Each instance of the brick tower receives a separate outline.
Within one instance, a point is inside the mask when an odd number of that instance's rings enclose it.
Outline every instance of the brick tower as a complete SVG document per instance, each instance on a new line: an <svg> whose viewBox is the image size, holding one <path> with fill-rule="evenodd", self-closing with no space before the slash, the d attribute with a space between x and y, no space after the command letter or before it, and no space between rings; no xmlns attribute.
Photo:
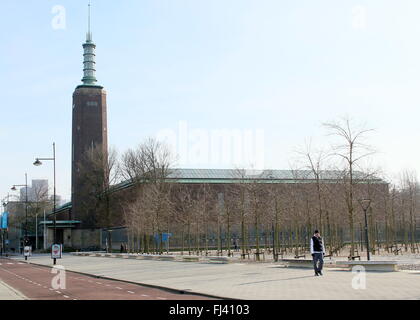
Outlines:
<svg viewBox="0 0 420 320"><path fill-rule="evenodd" d="M85 43L83 44L84 54L83 68L84 76L81 83L75 90L73 94L72 129L72 220L73 219L82 221L82 227L93 227L84 223L87 220L89 212L84 212L83 206L84 196L81 191L83 182L80 172L79 166L84 158L84 154L90 149L94 147L101 146L106 154L108 149L107 140L107 113L106 92L101 85L97 85L96 74L95 50L96 46L92 40L92 34L90 28L90 4L89 6L89 15L88 30Z"/></svg>

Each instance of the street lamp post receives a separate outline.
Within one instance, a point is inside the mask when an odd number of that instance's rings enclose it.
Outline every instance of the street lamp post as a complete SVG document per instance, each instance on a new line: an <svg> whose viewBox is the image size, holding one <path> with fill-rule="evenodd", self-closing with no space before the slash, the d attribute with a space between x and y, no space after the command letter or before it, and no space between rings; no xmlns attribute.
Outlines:
<svg viewBox="0 0 420 320"><path fill-rule="evenodd" d="M19 185L12 185L14 186L10 189L14 191L18 190L15 188L17 187L25 187L25 234L23 246L24 248L28 243L28 190L27 177L27 173L25 173L25 184ZM27 260L27 256L25 254L25 260Z"/></svg>
<svg viewBox="0 0 420 320"><path fill-rule="evenodd" d="M369 262L370 258L369 242L368 233L368 226L367 215L367 211L371 203L371 199L360 199L359 202L364 212L365 224L365 238L367 253L367 259Z"/></svg>
<svg viewBox="0 0 420 320"><path fill-rule="evenodd" d="M56 160L55 143L53 143L53 157L51 158L36 158L35 162L33 164L36 166L41 166L42 164L41 160L44 161L53 161L54 181L54 185L53 204L53 214L54 218L53 227L53 241L55 245L57 240L56 235ZM53 263L55 266L56 262L56 258L53 258Z"/></svg>

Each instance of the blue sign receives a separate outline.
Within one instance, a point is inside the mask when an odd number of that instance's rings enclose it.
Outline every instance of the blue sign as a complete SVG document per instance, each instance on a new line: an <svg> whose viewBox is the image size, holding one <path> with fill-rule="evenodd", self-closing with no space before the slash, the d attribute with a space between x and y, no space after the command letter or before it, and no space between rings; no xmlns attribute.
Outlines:
<svg viewBox="0 0 420 320"><path fill-rule="evenodd" d="M167 242L172 235L171 233L162 233L162 242ZM154 237L155 241L158 242L160 241L160 236L159 234L155 234Z"/></svg>
<svg viewBox="0 0 420 320"><path fill-rule="evenodd" d="M8 212L4 212L1 217L1 229L7 229L8 227L8 217L9 213Z"/></svg>

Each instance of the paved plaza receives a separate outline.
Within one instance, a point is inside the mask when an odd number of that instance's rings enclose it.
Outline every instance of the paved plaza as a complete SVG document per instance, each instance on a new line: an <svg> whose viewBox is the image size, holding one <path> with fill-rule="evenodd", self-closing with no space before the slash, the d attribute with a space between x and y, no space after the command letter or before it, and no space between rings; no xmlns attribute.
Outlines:
<svg viewBox="0 0 420 320"><path fill-rule="evenodd" d="M57 263L64 266L67 270L115 279L199 293L220 297L236 299L330 299L387 299L420 300L420 271L380 272L366 272L366 289L354 289L352 284L356 275L349 271L325 268L323 277L315 277L311 269L288 268L275 263L242 263L216 264L197 262L183 262L125 259L102 257L91 257L66 255ZM31 263L46 265L51 265L51 258L47 256L34 256L29 259Z"/></svg>
<svg viewBox="0 0 420 320"><path fill-rule="evenodd" d="M0 281L0 300L25 300L26 298L24 295L15 289L11 287L2 281Z"/></svg>

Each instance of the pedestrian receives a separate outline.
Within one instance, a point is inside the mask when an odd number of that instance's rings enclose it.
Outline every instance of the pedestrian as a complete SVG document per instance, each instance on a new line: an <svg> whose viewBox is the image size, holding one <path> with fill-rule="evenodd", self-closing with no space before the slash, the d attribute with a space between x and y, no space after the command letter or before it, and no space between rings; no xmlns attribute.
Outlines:
<svg viewBox="0 0 420 320"><path fill-rule="evenodd" d="M238 251L238 246L237 241L238 240L234 239L234 250L237 251Z"/></svg>
<svg viewBox="0 0 420 320"><path fill-rule="evenodd" d="M120 248L120 253L124 253L124 246L122 242Z"/></svg>
<svg viewBox="0 0 420 320"><path fill-rule="evenodd" d="M318 230L315 230L310 242L310 249L313 259L314 266L315 276L324 275L322 274L323 262L323 258L325 254L325 249L324 245L323 240Z"/></svg>

